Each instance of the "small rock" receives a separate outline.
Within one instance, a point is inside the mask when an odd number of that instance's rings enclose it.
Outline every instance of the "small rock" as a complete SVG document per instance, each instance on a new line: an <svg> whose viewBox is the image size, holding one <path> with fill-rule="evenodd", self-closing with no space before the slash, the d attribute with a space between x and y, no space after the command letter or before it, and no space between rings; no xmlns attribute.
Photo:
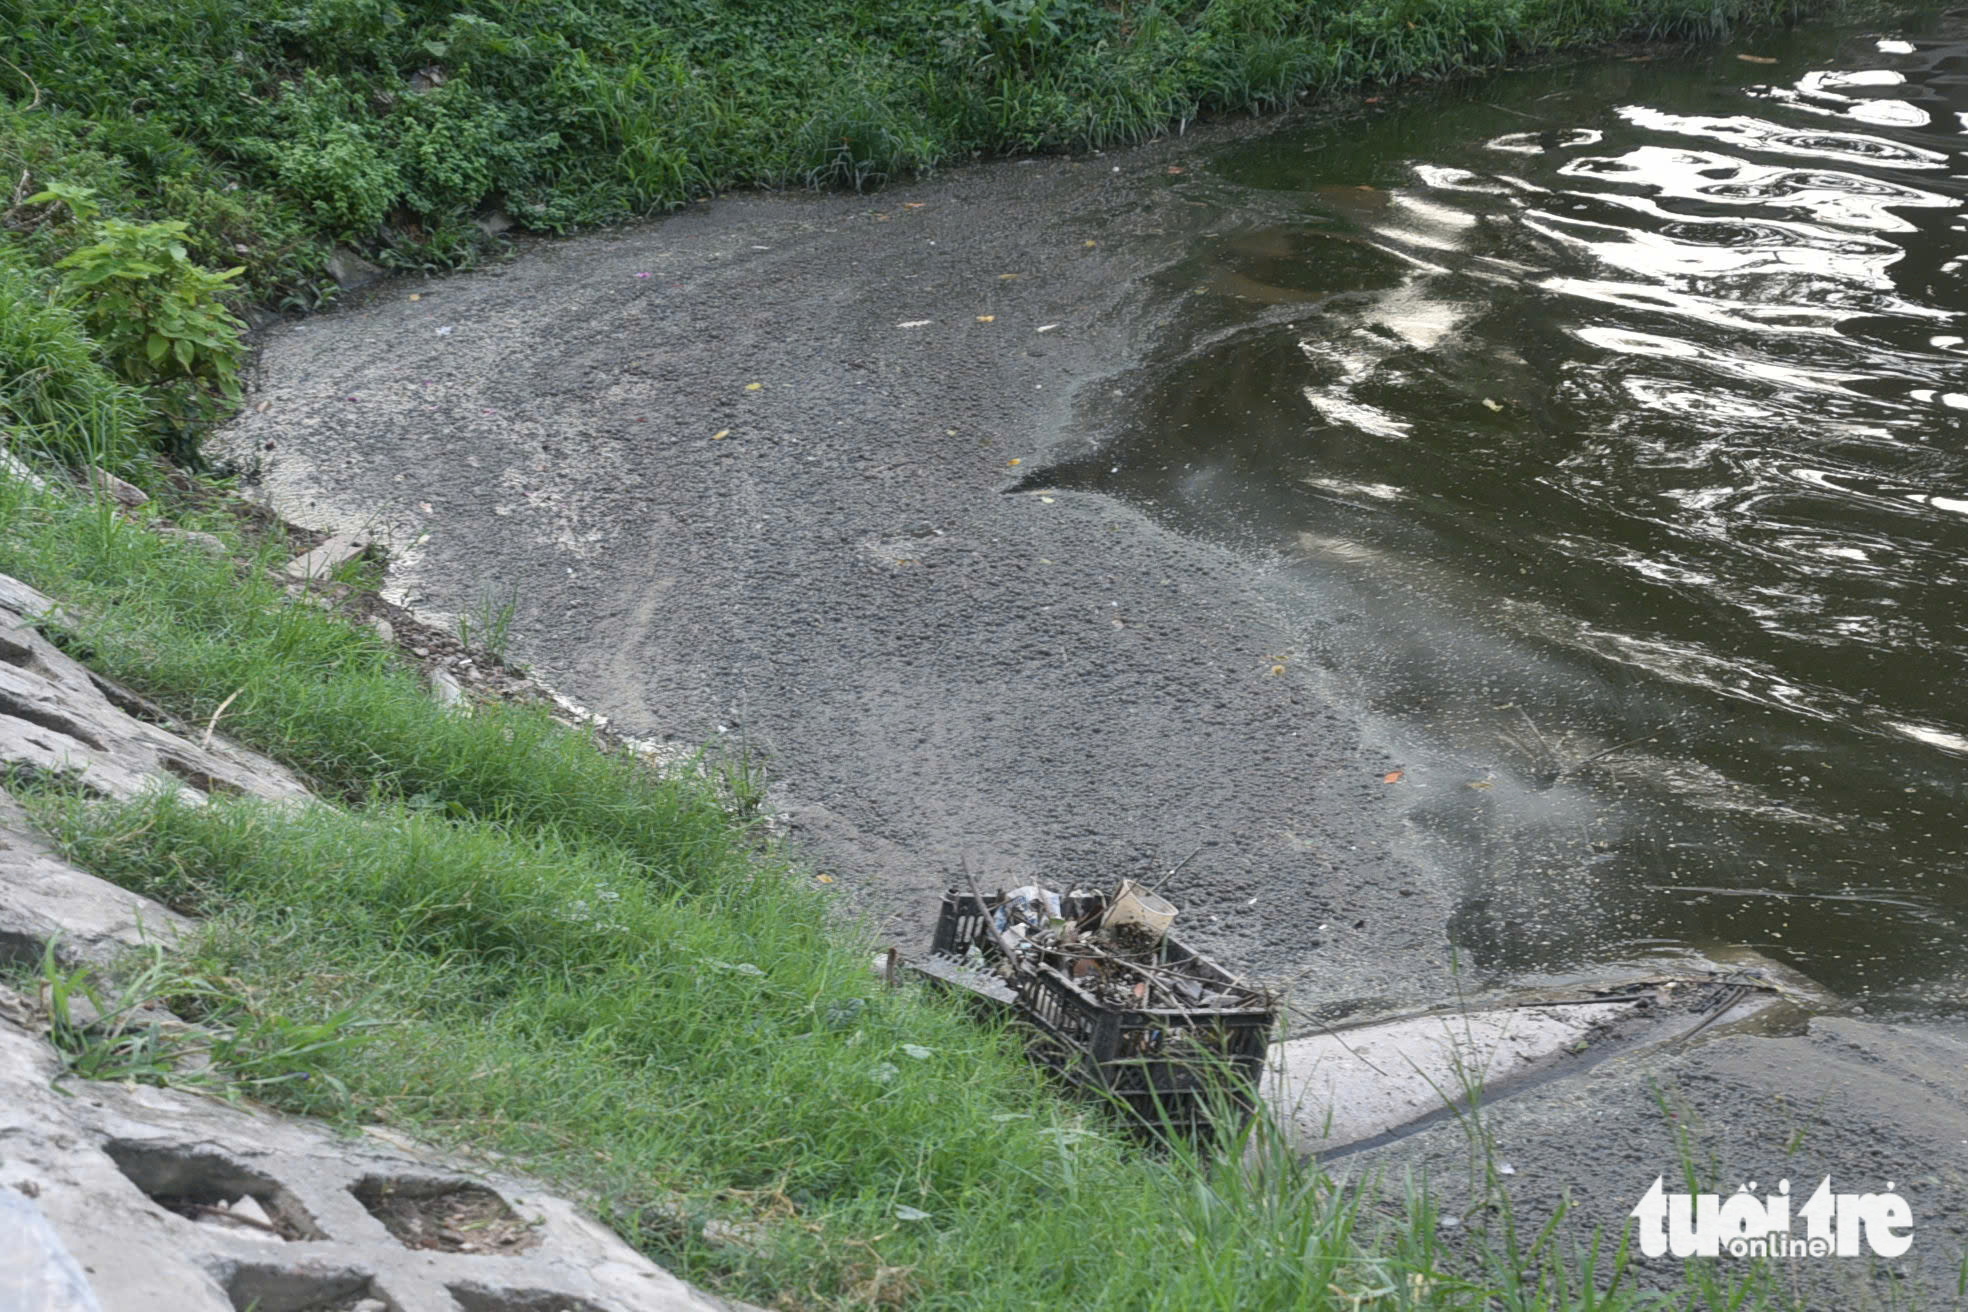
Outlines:
<svg viewBox="0 0 1968 1312"><path fill-rule="evenodd" d="M106 492L115 500L126 507L134 508L146 504L150 499L145 492L117 476L97 467L92 467L91 472L93 485Z"/></svg>
<svg viewBox="0 0 1968 1312"><path fill-rule="evenodd" d="M515 222L503 209L494 208L476 217L474 221L479 230L488 238L501 235L515 227Z"/></svg>
<svg viewBox="0 0 1968 1312"><path fill-rule="evenodd" d="M462 706L466 704L466 698L461 684L450 672L441 668L434 668L429 672L428 681L435 697L441 703L448 706Z"/></svg>
<svg viewBox="0 0 1968 1312"><path fill-rule="evenodd" d="M222 556L227 554L227 547L221 539L210 533L171 526L157 526L156 531L161 536L184 542L198 547L214 555Z"/></svg>
<svg viewBox="0 0 1968 1312"><path fill-rule="evenodd" d="M372 627L380 639L386 643L393 643L395 638L394 628L386 618L377 615L372 621Z"/></svg>
<svg viewBox="0 0 1968 1312"><path fill-rule="evenodd" d="M4 471L9 477L21 481L38 490L46 490L48 485L45 479L35 472L24 462L11 452L0 448L0 471Z"/></svg>
<svg viewBox="0 0 1968 1312"><path fill-rule="evenodd" d="M430 654L429 648L422 646L416 646L411 649L413 655L419 658L428 658Z"/></svg>
<svg viewBox="0 0 1968 1312"><path fill-rule="evenodd" d="M713 1245L761 1251L765 1245L765 1236L762 1225L713 1219L704 1223L700 1232L704 1241Z"/></svg>
<svg viewBox="0 0 1968 1312"><path fill-rule="evenodd" d="M346 247L338 247L326 263L326 271L344 291L351 290L373 283L383 276L383 270Z"/></svg>
<svg viewBox="0 0 1968 1312"><path fill-rule="evenodd" d="M231 1206L221 1203L215 1208L204 1212L196 1217L198 1224L224 1229L227 1233L260 1242L285 1243L284 1237L261 1227L270 1224L264 1219L266 1214L249 1198L244 1198Z"/></svg>
<svg viewBox="0 0 1968 1312"><path fill-rule="evenodd" d="M361 557L369 551L371 542L365 534L341 534L330 538L311 550L289 562L284 571L291 577L305 581L325 577L341 565Z"/></svg>

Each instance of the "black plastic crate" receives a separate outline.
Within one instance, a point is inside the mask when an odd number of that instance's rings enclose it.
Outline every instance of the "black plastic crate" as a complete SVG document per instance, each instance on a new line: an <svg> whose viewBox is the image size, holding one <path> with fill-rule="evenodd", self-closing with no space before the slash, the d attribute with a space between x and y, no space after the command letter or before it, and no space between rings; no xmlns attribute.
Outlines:
<svg viewBox="0 0 1968 1312"><path fill-rule="evenodd" d="M1031 1050L1038 1059L1073 1084L1118 1098L1145 1124L1195 1130L1208 1126L1211 1108L1220 1101L1250 1112L1276 1020L1275 1007L1213 1008L1129 1008L1108 1003L1093 995L1050 962L1034 959L1017 973L1015 1011L1042 1034ZM961 959L973 945L991 960L1003 957L985 919L999 901L951 891L944 896L932 944L932 955ZM1218 986L1234 984L1233 975L1170 935L1165 941L1161 965L1182 965L1191 977Z"/></svg>
<svg viewBox="0 0 1968 1312"><path fill-rule="evenodd" d="M1150 1126L1166 1121L1178 1128L1200 1128L1209 1122L1212 1104L1219 1100L1249 1113L1277 1018L1273 1007L1168 1009L1120 1007L1100 1000L1051 964L1041 964L1018 981L1018 1011L1057 1043L1038 1049L1039 1055L1069 1081L1115 1095ZM1170 956L1185 955L1195 972L1223 985L1232 980L1221 968L1170 940Z"/></svg>
<svg viewBox="0 0 1968 1312"><path fill-rule="evenodd" d="M962 959L973 944L992 958L1000 956L995 939L987 926L987 905L974 895L956 893L954 890L946 893L942 901L930 951L932 955ZM1002 894L993 901L1002 902Z"/></svg>

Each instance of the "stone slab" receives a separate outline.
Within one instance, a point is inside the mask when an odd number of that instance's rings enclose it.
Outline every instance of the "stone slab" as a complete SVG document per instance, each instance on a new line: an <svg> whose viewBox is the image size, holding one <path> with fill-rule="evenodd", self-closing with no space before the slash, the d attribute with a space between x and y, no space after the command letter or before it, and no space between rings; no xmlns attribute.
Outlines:
<svg viewBox="0 0 1968 1312"><path fill-rule="evenodd" d="M337 568L364 555L373 544L371 538L362 533L337 534L287 564L284 572L292 578L304 582L326 578Z"/></svg>
<svg viewBox="0 0 1968 1312"><path fill-rule="evenodd" d="M57 1057L23 1021L31 1006L16 994L0 996L0 1188L30 1198L85 1274L104 1312L237 1312L256 1300L260 1312L353 1307L366 1299L400 1312L728 1312L732 1305L703 1294L646 1260L571 1204L522 1179L461 1169L438 1158L340 1136L328 1126L162 1088L69 1081L56 1091ZM484 1191L514 1223L512 1251L463 1251L436 1229L436 1247L410 1246L402 1236L432 1242L388 1211L382 1200ZM254 1199L246 1214L269 1216L290 1238L250 1224L224 1224L224 1216L241 1197Z"/></svg>
<svg viewBox="0 0 1968 1312"><path fill-rule="evenodd" d="M65 775L99 795L126 799L174 781L197 801L212 791L251 795L274 801L300 801L309 795L301 780L271 760L214 736L199 734L199 741L133 715L125 707L142 707L143 699L117 691L40 635L34 621L60 611L50 599L16 580L0 576L0 762L51 775Z"/></svg>
<svg viewBox="0 0 1968 1312"><path fill-rule="evenodd" d="M1437 1014L1303 1036L1275 1045L1260 1092L1301 1151L1324 1152L1357 1144L1442 1112L1474 1090L1498 1090L1557 1063L1596 1031L1632 1011L1630 1002L1506 1008Z"/></svg>
<svg viewBox="0 0 1968 1312"><path fill-rule="evenodd" d="M189 931L192 922L153 900L117 887L62 860L36 832L17 802L0 789L0 963L25 966L38 965L48 944L55 943L57 960L70 967L80 963L105 964L124 951L150 943L173 944Z"/></svg>

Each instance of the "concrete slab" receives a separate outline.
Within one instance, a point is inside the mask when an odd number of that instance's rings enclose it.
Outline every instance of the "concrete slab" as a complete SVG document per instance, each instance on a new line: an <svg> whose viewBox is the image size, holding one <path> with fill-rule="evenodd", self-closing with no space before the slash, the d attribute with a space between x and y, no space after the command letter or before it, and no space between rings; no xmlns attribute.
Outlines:
<svg viewBox="0 0 1968 1312"><path fill-rule="evenodd" d="M66 1080L38 1003L0 986L0 1310L20 1305L56 1312L607 1312L717 1312L732 1306L698 1291L651 1263L566 1199L521 1178L487 1174L392 1134L350 1140L324 1125L167 1089ZM66 774L101 796L127 797L175 783L196 800L218 790L278 801L308 800L302 781L264 757L177 722L71 660L36 631L35 619L57 612L51 598L0 575L0 764ZM104 964L128 949L185 936L195 923L69 864L39 835L18 803L0 791L0 963L33 964L51 942L64 963ZM74 1268L90 1288L77 1292Z"/></svg>
<svg viewBox="0 0 1968 1312"><path fill-rule="evenodd" d="M113 687L68 656L37 632L35 621L58 610L50 599L14 579L0 579L0 761L47 774L65 775L98 794L125 799L174 781L196 800L213 791L254 795L270 800L303 800L309 793L299 779L269 758L203 734L198 741L132 715L126 707L141 705L141 699L126 695L111 697Z"/></svg>
<svg viewBox="0 0 1968 1312"><path fill-rule="evenodd" d="M417 1155L339 1136L329 1127L167 1089L68 1081L57 1091L58 1058L31 1028L32 1005L0 989L0 1188L30 1198L85 1274L104 1312L294 1312L376 1305L393 1312L519 1312L548 1307L569 1312L727 1312L731 1305L703 1294L646 1260L571 1204L521 1179L460 1169L435 1155ZM444 1203L462 1198L494 1223L468 1233L446 1227ZM433 1218L425 1227L405 1224L421 1207Z"/></svg>
<svg viewBox="0 0 1968 1312"><path fill-rule="evenodd" d="M1512 1007L1421 1016L1295 1038L1274 1046L1261 1092L1302 1151L1323 1152L1367 1141L1443 1111L1475 1090L1497 1090L1552 1067L1581 1050L1610 1025L1632 1013L1634 1002Z"/></svg>
<svg viewBox="0 0 1968 1312"><path fill-rule="evenodd" d="M172 944L188 931L192 922L153 900L115 886L62 860L34 830L18 803L0 789L0 964L37 965L48 943L55 943L58 961L70 966L84 962L104 964L123 952L146 943Z"/></svg>
<svg viewBox="0 0 1968 1312"><path fill-rule="evenodd" d="M299 581L306 582L328 577L337 568L364 555L372 545L372 540L366 533L337 534L287 564L285 574Z"/></svg>

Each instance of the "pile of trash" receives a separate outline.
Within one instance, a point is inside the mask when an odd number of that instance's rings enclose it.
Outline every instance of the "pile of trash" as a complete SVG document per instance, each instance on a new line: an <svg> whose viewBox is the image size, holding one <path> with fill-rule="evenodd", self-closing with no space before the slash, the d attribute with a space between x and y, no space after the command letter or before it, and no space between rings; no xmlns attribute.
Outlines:
<svg viewBox="0 0 1968 1312"><path fill-rule="evenodd" d="M985 901L989 924L964 948L964 965L995 972L1012 985L1041 966L1052 967L1099 1004L1116 1008L1177 1011L1268 1008L1272 1001L1267 991L1230 978L1206 958L1184 949L1168 932L1177 914L1175 906L1131 880L1123 880L1113 895L1080 887L1064 895L1033 883Z"/></svg>
<svg viewBox="0 0 1968 1312"><path fill-rule="evenodd" d="M1249 1114L1277 1015L1277 1000L1268 989L1248 983L1181 943L1170 931L1177 908L1135 882L1123 880L1112 895L1080 887L1064 894L1033 883L993 897L951 890L944 899L930 956L913 967L941 985L964 990L984 1006L1008 1008L1030 1029L1029 1054L1069 1083L1121 1104L1152 1133L1192 1132L1210 1125L1225 1106Z"/></svg>

